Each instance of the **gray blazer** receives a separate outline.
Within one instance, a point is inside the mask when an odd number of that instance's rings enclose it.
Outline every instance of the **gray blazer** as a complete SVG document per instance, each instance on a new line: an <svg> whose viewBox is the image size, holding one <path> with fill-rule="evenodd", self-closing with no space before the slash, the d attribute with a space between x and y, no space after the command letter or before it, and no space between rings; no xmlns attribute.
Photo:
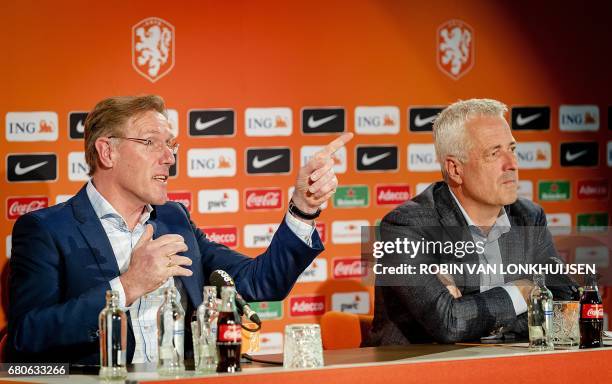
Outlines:
<svg viewBox="0 0 612 384"><path fill-rule="evenodd" d="M517 333L522 337L527 336L527 313L516 316L510 296L503 288L497 287L480 293L480 275L465 273L452 275L463 296L455 300L436 276L431 274L396 276L396 280L377 277L375 292L375 313L371 334L363 346L433 342L449 343L477 339L500 328ZM416 197L393 210L385 216L381 224L381 241L391 241L400 238L435 240L472 240L467 224L446 183L438 181ZM561 263L553 245L551 234L546 227L546 219L543 209L530 201L520 198L514 203L504 207L511 224L511 230L498 239L504 265L523 263ZM451 255L418 255L413 259L401 254L384 255L386 264L424 262L423 256L431 264L450 263L479 264L478 255L473 253L459 259ZM570 299L576 295L576 285L569 277L562 275L547 275L546 282L556 298ZM504 275L505 282L532 277L524 275Z"/></svg>

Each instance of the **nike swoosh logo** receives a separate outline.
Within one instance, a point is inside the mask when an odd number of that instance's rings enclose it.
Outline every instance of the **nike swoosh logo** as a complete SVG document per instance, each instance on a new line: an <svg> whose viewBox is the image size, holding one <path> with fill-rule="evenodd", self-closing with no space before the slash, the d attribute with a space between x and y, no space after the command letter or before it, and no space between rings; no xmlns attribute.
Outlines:
<svg viewBox="0 0 612 384"><path fill-rule="evenodd" d="M565 155L565 158L567 162L571 162L584 155L588 152L588 150L584 150L573 154L568 151Z"/></svg>
<svg viewBox="0 0 612 384"><path fill-rule="evenodd" d="M39 163L38 163L25 167L22 168L20 162L16 164L15 169L15 174L19 176L23 175L43 166L48 163L48 161L44 161Z"/></svg>
<svg viewBox="0 0 612 384"><path fill-rule="evenodd" d="M76 131L79 133L84 133L84 125L82 120L79 120L76 126Z"/></svg>
<svg viewBox="0 0 612 384"><path fill-rule="evenodd" d="M368 166L373 164L389 156L390 156L391 152L387 152L372 157L368 157L367 153L362 156L362 163L364 166Z"/></svg>
<svg viewBox="0 0 612 384"><path fill-rule="evenodd" d="M255 169L259 169L268 165L278 160L283 157L282 153L281 155L277 155L269 158L268 159L260 160L257 155L255 157L252 164Z"/></svg>
<svg viewBox="0 0 612 384"><path fill-rule="evenodd" d="M195 124L195 129L199 131L202 131L211 127L219 123L227 118L227 116L224 116L219 118L208 121L203 123L200 118L198 118Z"/></svg>
<svg viewBox="0 0 612 384"><path fill-rule="evenodd" d="M518 126L523 126L535 120L541 116L541 113L539 113L532 115L524 117L519 113L516 121Z"/></svg>
<svg viewBox="0 0 612 384"><path fill-rule="evenodd" d="M437 115L435 115L422 119L420 115L421 114L418 114L415 119L414 122L416 127L422 127L433 122L436 119Z"/></svg>
<svg viewBox="0 0 612 384"><path fill-rule="evenodd" d="M313 129L318 127L334 119L339 116L337 114L333 114L333 115L316 120L315 120L313 116L310 116L308 120L308 127Z"/></svg>

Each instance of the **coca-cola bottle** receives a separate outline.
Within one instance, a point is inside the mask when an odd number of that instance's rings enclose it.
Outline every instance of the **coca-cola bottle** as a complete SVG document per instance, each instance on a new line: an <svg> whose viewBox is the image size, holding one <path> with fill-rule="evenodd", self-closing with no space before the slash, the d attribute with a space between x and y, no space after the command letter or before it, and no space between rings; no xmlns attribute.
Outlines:
<svg viewBox="0 0 612 384"><path fill-rule="evenodd" d="M177 375L184 371L184 336L185 314L178 298L178 290L174 287L167 287L164 292L165 299L157 314L158 338L158 363L157 368L160 375Z"/></svg>
<svg viewBox="0 0 612 384"><path fill-rule="evenodd" d="M241 322L240 317L237 312L235 301L236 292L234 286L223 286L221 292L222 302L218 317L217 326L217 347L218 357L217 372L234 372L241 371L240 363L241 345Z"/></svg>
<svg viewBox="0 0 612 384"><path fill-rule="evenodd" d="M100 358L100 368L99 375L101 379L110 380L121 380L127 377L126 363L127 343L127 315L118 307L119 295L117 291L108 290L106 293L106 305L99 315Z"/></svg>
<svg viewBox="0 0 612 384"><path fill-rule="evenodd" d="M594 348L603 346L602 340L603 324L603 310L602 299L599 293L597 283L597 278L593 275L585 276L585 284L582 295L580 299L580 318L579 322L580 334L580 341L579 348Z"/></svg>

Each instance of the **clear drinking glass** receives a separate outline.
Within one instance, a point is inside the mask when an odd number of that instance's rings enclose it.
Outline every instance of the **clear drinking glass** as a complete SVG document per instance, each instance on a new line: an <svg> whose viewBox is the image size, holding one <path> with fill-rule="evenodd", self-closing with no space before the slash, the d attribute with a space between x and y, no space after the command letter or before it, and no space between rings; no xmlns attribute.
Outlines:
<svg viewBox="0 0 612 384"><path fill-rule="evenodd" d="M318 324L290 324L285 327L285 335L283 365L286 368L314 368L323 367L324 363L320 328Z"/></svg>
<svg viewBox="0 0 612 384"><path fill-rule="evenodd" d="M552 336L554 344L556 345L569 347L578 345L580 340L579 323L579 310L580 306L579 301L553 301L553 313Z"/></svg>

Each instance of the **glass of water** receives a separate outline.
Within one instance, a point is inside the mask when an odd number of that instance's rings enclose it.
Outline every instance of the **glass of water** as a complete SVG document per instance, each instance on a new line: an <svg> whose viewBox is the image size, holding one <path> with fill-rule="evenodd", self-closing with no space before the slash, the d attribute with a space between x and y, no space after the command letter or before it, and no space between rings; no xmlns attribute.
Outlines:
<svg viewBox="0 0 612 384"><path fill-rule="evenodd" d="M579 308L580 306L578 301L553 301L553 314L552 335L554 346L561 346L570 347L578 345L580 340L579 325Z"/></svg>
<svg viewBox="0 0 612 384"><path fill-rule="evenodd" d="M324 363L320 328L318 324L290 324L285 327L285 335L283 361L284 368L314 368L323 367Z"/></svg>

